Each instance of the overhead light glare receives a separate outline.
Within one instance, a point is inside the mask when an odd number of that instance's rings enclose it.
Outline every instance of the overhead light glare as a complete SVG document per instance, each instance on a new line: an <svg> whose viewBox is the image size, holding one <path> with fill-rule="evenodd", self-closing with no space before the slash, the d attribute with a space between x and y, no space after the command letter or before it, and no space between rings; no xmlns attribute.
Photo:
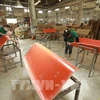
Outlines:
<svg viewBox="0 0 100 100"><path fill-rule="evenodd" d="M37 5L42 1L40 0L38 0L34 5L36 6Z"/></svg>
<svg viewBox="0 0 100 100"><path fill-rule="evenodd" d="M48 10L48 13L51 13L51 10Z"/></svg>
<svg viewBox="0 0 100 100"><path fill-rule="evenodd" d="M26 9L25 7L24 12L29 12L29 9Z"/></svg>
<svg viewBox="0 0 100 100"><path fill-rule="evenodd" d="M58 8L56 9L55 10L55 11L59 11L59 8Z"/></svg>
<svg viewBox="0 0 100 100"><path fill-rule="evenodd" d="M11 7L6 7L7 12L8 11L12 11Z"/></svg>
<svg viewBox="0 0 100 100"><path fill-rule="evenodd" d="M68 6L66 7L65 8L65 9L69 9L71 7Z"/></svg>
<svg viewBox="0 0 100 100"><path fill-rule="evenodd" d="M44 12L42 11L38 11L38 13L42 14Z"/></svg>

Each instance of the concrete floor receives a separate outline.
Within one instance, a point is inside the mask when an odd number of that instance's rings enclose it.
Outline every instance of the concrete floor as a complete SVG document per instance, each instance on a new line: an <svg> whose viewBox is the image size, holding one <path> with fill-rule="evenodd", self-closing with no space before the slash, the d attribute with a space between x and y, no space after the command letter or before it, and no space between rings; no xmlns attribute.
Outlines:
<svg viewBox="0 0 100 100"><path fill-rule="evenodd" d="M4 68L0 67L0 100L40 100L35 90L26 90L26 88L30 85L33 89L33 86L31 84L27 83L28 79L28 77L27 73L25 69L25 67L21 67L20 64L19 64L14 67L15 68L9 69L11 67L9 65L7 73L5 73L4 74L3 69ZM89 69L83 66L78 66L79 68L80 69L76 72L75 72L73 76L74 76L82 83L80 96L79 99L80 100L100 100L100 58L99 56L96 65L95 71L93 71L93 76L90 78L88 78ZM62 46L63 43L62 42L58 43L56 40L55 43L51 45L51 50L60 56L64 58L64 52L63 54L64 48ZM27 50L28 49L30 45L32 45L35 41L28 39L24 39L26 40L20 40L20 46L22 51L22 55L24 55ZM63 98L59 99L62 100L73 100L74 94L75 91L74 91L70 93ZM16 89L14 89L14 85L20 82L26 82L26 83L23 88L23 90L19 90L19 85L17 85ZM86 56L85 61L86 64L89 64L91 60L92 54L88 54L90 55ZM62 89L64 89L74 83L69 79L67 83L66 83ZM76 55L76 53L77 49L75 47L73 50L73 58L75 59ZM75 65L75 60L74 60L68 62L72 63L71 64ZM81 54L80 57L81 59Z"/></svg>

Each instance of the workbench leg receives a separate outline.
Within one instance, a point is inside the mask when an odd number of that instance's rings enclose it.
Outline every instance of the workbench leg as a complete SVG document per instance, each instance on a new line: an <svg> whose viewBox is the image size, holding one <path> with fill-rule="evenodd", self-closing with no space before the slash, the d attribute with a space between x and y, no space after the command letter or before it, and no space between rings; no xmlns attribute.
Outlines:
<svg viewBox="0 0 100 100"><path fill-rule="evenodd" d="M15 53L15 57L17 57L16 48L15 49L15 44L13 42L13 46Z"/></svg>
<svg viewBox="0 0 100 100"><path fill-rule="evenodd" d="M78 46L77 54L76 58L76 62L75 66L77 66L78 62L79 51L80 47Z"/></svg>
<svg viewBox="0 0 100 100"><path fill-rule="evenodd" d="M41 39L40 42L41 43L44 39L45 41L45 34L44 34Z"/></svg>
<svg viewBox="0 0 100 100"><path fill-rule="evenodd" d="M4 57L5 56L1 55L2 57L2 61L4 68L5 74L7 71L6 66L4 61Z"/></svg>
<svg viewBox="0 0 100 100"><path fill-rule="evenodd" d="M47 48L47 41L45 39L45 45Z"/></svg>
<svg viewBox="0 0 100 100"><path fill-rule="evenodd" d="M54 44L56 33L54 33L53 36L53 44Z"/></svg>
<svg viewBox="0 0 100 100"><path fill-rule="evenodd" d="M95 69L95 65L98 57L98 53L97 52L96 57L94 64L95 62L93 69Z"/></svg>
<svg viewBox="0 0 100 100"><path fill-rule="evenodd" d="M49 34L47 34L44 36L45 44L46 48L48 46L47 43L48 45L47 41L48 43L47 39L49 38Z"/></svg>
<svg viewBox="0 0 100 100"><path fill-rule="evenodd" d="M76 90L75 95L75 96L74 100L78 100L80 91L80 87Z"/></svg>
<svg viewBox="0 0 100 100"><path fill-rule="evenodd" d="M37 34L35 34L36 38L36 43L37 41Z"/></svg>
<svg viewBox="0 0 100 100"><path fill-rule="evenodd" d="M89 76L88 77L92 76L91 75L91 73L95 65L95 63L97 56L96 58L97 50L95 50L94 54L91 65L89 73Z"/></svg>
<svg viewBox="0 0 100 100"><path fill-rule="evenodd" d="M20 58L21 67L23 67L22 59L21 50L19 50L19 54Z"/></svg>
<svg viewBox="0 0 100 100"><path fill-rule="evenodd" d="M87 50L87 55L89 55L89 50Z"/></svg>
<svg viewBox="0 0 100 100"><path fill-rule="evenodd" d="M83 63L85 54L85 50L84 48L82 58L81 62Z"/></svg>

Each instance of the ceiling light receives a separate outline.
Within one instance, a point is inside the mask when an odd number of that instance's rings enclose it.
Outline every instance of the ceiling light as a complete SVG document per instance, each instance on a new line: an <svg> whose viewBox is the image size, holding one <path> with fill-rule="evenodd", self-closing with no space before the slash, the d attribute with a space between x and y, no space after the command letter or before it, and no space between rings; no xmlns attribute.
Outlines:
<svg viewBox="0 0 100 100"><path fill-rule="evenodd" d="M7 12L8 11L12 11L11 7L6 7Z"/></svg>
<svg viewBox="0 0 100 100"><path fill-rule="evenodd" d="M38 11L38 13L43 13L43 11Z"/></svg>
<svg viewBox="0 0 100 100"><path fill-rule="evenodd" d="M26 9L25 7L24 12L29 12L29 9Z"/></svg>
<svg viewBox="0 0 100 100"><path fill-rule="evenodd" d="M58 1L61 2L61 0Z"/></svg>
<svg viewBox="0 0 100 100"><path fill-rule="evenodd" d="M66 7L65 8L65 9L69 9L71 7L68 6Z"/></svg>
<svg viewBox="0 0 100 100"><path fill-rule="evenodd" d="M44 20L42 19L38 19L42 21Z"/></svg>
<svg viewBox="0 0 100 100"><path fill-rule="evenodd" d="M51 10L49 10L48 13L51 13Z"/></svg>
<svg viewBox="0 0 100 100"><path fill-rule="evenodd" d="M71 17L70 21L74 21L76 19L72 18Z"/></svg>
<svg viewBox="0 0 100 100"><path fill-rule="evenodd" d="M59 7L58 9L55 9L55 11L59 11Z"/></svg>
<svg viewBox="0 0 100 100"><path fill-rule="evenodd" d="M5 5L1 4L0 5L0 6L7 7L11 7L11 6L11 5L3 4ZM12 5L12 7L13 7L18 8L14 5L15 6ZM27 8L23 6L22 8Z"/></svg>
<svg viewBox="0 0 100 100"><path fill-rule="evenodd" d="M38 0L34 5L36 6L37 5L42 1L40 0Z"/></svg>
<svg viewBox="0 0 100 100"><path fill-rule="evenodd" d="M22 4L18 1L17 2L15 6L17 8L24 8Z"/></svg>

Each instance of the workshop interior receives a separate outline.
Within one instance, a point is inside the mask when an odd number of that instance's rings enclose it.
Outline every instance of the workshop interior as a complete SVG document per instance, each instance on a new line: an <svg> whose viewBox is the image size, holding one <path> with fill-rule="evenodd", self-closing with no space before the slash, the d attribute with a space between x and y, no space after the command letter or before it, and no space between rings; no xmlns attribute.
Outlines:
<svg viewBox="0 0 100 100"><path fill-rule="evenodd" d="M0 100L100 100L100 0L0 0Z"/></svg>

